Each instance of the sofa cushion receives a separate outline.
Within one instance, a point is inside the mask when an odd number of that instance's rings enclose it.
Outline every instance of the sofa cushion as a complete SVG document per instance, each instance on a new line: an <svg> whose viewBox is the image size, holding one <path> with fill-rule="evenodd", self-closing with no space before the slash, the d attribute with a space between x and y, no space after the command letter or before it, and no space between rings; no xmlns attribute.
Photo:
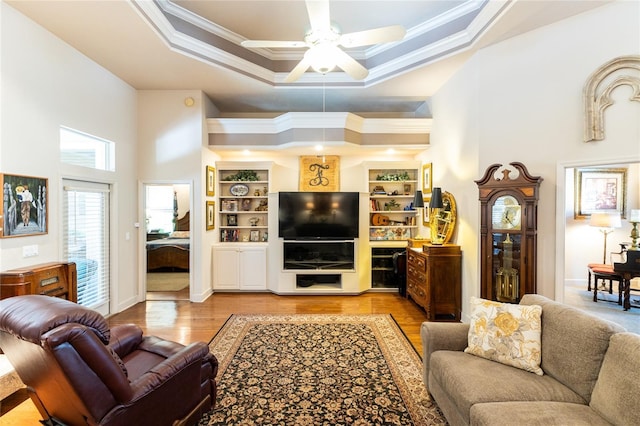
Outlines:
<svg viewBox="0 0 640 426"><path fill-rule="evenodd" d="M609 345L610 338L614 333L625 331L623 327L611 322L601 319L577 309L551 300L543 296L532 294L526 294L522 299L520 303L524 305L542 305L542 336L541 340L542 356L541 367L546 374L550 375L579 394L588 403L591 397L591 393L596 382L605 353Z"/></svg>
<svg viewBox="0 0 640 426"><path fill-rule="evenodd" d="M607 420L614 424L640 425L640 411L637 407L637 396L640 390L640 335L632 333L619 333L611 337L609 348L605 356L599 376L593 391L590 406Z"/></svg>
<svg viewBox="0 0 640 426"><path fill-rule="evenodd" d="M522 305L503 303L471 297L471 305L470 324L468 336L468 345L465 352L541 375L544 371L540 368L541 356L541 319L542 307L535 305Z"/></svg>
<svg viewBox="0 0 640 426"><path fill-rule="evenodd" d="M585 400L570 389L546 374L541 376L516 368L465 353L461 351L436 351L431 355L429 384L436 380L438 385L457 407L460 414L465 417L465 423L469 424L469 416L470 408L475 404L485 402L520 401L557 401L581 404L586 404Z"/></svg>
<svg viewBox="0 0 640 426"><path fill-rule="evenodd" d="M489 403L477 404L471 407L470 424L474 426L517 425L564 426L568 425L577 426L611 425L587 405L549 401L537 402L518 402Z"/></svg>

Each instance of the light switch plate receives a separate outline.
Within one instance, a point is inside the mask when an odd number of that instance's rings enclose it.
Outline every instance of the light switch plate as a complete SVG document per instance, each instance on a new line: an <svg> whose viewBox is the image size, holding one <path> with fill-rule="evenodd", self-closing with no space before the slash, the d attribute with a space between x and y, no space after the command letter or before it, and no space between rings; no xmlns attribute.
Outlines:
<svg viewBox="0 0 640 426"><path fill-rule="evenodd" d="M34 257L38 255L38 245L30 245L28 246L24 246L23 249L23 257Z"/></svg>

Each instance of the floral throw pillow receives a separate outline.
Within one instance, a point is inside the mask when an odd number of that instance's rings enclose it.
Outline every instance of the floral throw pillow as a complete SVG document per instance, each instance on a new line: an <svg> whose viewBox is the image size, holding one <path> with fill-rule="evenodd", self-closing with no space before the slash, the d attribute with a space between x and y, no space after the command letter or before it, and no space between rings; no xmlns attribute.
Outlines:
<svg viewBox="0 0 640 426"><path fill-rule="evenodd" d="M468 345L465 352L541 375L543 375L543 371L540 367L541 359L541 321L542 307L538 305L523 305L503 303L472 297L471 302L471 317L468 338Z"/></svg>

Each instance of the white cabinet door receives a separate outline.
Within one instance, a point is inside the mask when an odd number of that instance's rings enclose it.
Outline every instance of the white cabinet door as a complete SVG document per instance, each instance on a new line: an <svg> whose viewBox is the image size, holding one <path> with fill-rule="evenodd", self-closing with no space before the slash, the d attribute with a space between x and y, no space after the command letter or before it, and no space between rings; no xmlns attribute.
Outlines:
<svg viewBox="0 0 640 426"><path fill-rule="evenodd" d="M214 281L213 285L214 289L239 289L239 283L240 259L238 253L238 249L234 247L229 248L217 247L214 250L214 255L213 270Z"/></svg>
<svg viewBox="0 0 640 426"><path fill-rule="evenodd" d="M263 290L267 289L266 247L248 247L235 245L231 247L215 247L213 264L214 290Z"/></svg>
<svg viewBox="0 0 640 426"><path fill-rule="evenodd" d="M240 289L247 290L264 290L267 288L266 247L244 247L240 249L240 269L239 273L240 277Z"/></svg>

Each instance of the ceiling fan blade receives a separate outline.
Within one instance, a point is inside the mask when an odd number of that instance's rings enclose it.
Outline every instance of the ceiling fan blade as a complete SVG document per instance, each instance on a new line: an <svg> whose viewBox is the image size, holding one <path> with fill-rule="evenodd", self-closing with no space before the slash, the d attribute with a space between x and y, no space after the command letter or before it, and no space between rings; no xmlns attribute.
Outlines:
<svg viewBox="0 0 640 426"><path fill-rule="evenodd" d="M310 61L306 55L294 68L287 76L284 81L288 83L294 82L300 78L306 71L310 66Z"/></svg>
<svg viewBox="0 0 640 426"><path fill-rule="evenodd" d="M299 48L306 47L306 43L302 41L283 41L261 40L245 40L241 42L241 46L248 48L264 48L262 47L271 48Z"/></svg>
<svg viewBox="0 0 640 426"><path fill-rule="evenodd" d="M311 29L315 31L324 30L329 30L331 26L330 19L330 11L329 0L306 0L306 5Z"/></svg>
<svg viewBox="0 0 640 426"><path fill-rule="evenodd" d="M358 62L338 47L334 47L332 50L336 63L336 65L344 71L349 75L356 80L362 80L368 76L368 70Z"/></svg>
<svg viewBox="0 0 640 426"><path fill-rule="evenodd" d="M406 30L400 25L394 25L392 26L382 27L374 29L344 34L340 37L340 45L348 48L389 42L402 40L406 34Z"/></svg>

